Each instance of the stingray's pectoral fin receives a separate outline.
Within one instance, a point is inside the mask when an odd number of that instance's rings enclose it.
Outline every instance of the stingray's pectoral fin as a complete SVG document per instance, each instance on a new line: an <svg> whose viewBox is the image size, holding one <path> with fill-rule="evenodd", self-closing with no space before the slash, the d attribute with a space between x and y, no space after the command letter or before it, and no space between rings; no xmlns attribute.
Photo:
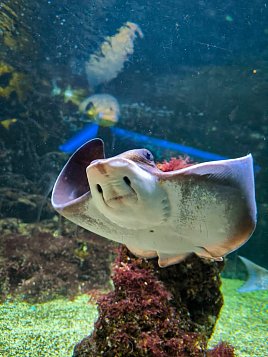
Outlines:
<svg viewBox="0 0 268 357"><path fill-rule="evenodd" d="M160 267L166 267L168 267L166 266L177 264L184 260L189 254L188 253L184 254L174 255L162 253L158 253L158 258L159 256L158 263Z"/></svg>
<svg viewBox="0 0 268 357"><path fill-rule="evenodd" d="M85 212L87 209L85 205L85 201L91 201L91 193L86 173L86 169L92 161L104 158L104 144L102 140L97 138L87 142L82 146L71 156L58 177L54 186L51 199L52 205L57 211L67 210L73 214L79 215L79 211Z"/></svg>
<svg viewBox="0 0 268 357"><path fill-rule="evenodd" d="M143 258L148 258L146 259L154 258L158 256L157 252L152 250L144 250L131 246L127 245L128 250L136 256Z"/></svg>
<svg viewBox="0 0 268 357"><path fill-rule="evenodd" d="M197 255L201 258L217 261L223 261L223 255L225 255L226 254L225 250L220 249L220 247L217 251L217 249L211 250L204 247L197 247L198 249L198 251L195 251L196 255ZM223 253L224 251L224 254Z"/></svg>

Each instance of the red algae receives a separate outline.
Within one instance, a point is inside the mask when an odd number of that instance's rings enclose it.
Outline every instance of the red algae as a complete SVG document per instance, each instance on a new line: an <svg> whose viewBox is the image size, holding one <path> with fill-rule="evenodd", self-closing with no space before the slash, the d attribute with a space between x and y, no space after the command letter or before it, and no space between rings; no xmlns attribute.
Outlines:
<svg viewBox="0 0 268 357"><path fill-rule="evenodd" d="M234 347L229 344L230 343L224 342L220 342L219 344L212 349L207 352L207 357L235 357L235 354Z"/></svg>
<svg viewBox="0 0 268 357"><path fill-rule="evenodd" d="M55 236L58 228L57 222L42 221L38 224L30 224L24 225L15 219L4 219L0 224L1 245L0 252L0 302L4 301L7 297L20 299L31 303L44 302L62 296L72 299L78 294L89 293L94 290L109 288L110 265L109 261L113 255L114 245L103 239L81 229L77 230L75 226L66 221L61 227L62 234ZM78 231L79 235L75 236Z"/></svg>
<svg viewBox="0 0 268 357"><path fill-rule="evenodd" d="M194 164L189 157L184 157L186 158L180 157L177 158L173 157L169 160L171 161L166 161L166 160L162 163L158 163L157 166L161 171L165 172L177 170L194 165Z"/></svg>
<svg viewBox="0 0 268 357"><path fill-rule="evenodd" d="M105 295L101 296L98 300L99 317L95 324L94 330L91 336L87 337L77 344L72 357L119 356L148 357L173 357L204 356L207 350L207 342L212 332L223 302L220 290L220 281L219 274L222 268L222 263L205 261L193 255L180 264L161 269L157 265L157 258L149 261L134 257L125 247L121 245L117 258L113 267L112 278L114 285L114 290ZM189 276L188 283L183 282L185 276Z"/></svg>

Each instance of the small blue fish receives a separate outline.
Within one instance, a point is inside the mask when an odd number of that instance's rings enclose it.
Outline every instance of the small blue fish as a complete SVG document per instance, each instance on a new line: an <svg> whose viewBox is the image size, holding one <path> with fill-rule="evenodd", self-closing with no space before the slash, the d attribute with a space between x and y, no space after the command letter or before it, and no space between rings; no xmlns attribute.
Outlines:
<svg viewBox="0 0 268 357"><path fill-rule="evenodd" d="M259 290L268 290L268 270L260 266L245 258L246 257L239 256L239 257L246 267L248 274L248 279L243 286L236 291L241 292L249 292Z"/></svg>

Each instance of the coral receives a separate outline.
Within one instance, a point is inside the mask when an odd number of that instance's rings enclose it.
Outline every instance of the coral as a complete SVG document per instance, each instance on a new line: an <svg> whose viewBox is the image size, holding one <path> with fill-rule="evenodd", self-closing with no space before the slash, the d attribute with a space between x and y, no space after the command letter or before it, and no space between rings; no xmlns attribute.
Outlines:
<svg viewBox="0 0 268 357"><path fill-rule="evenodd" d="M205 261L193 255L180 264L168 267L160 270L155 259L148 261L134 257L123 245L120 250L113 269L112 279L114 283L114 290L98 299L99 317L95 324L95 329L92 335L86 338L76 345L73 356L77 357L110 356L154 356L158 357L179 356L203 356L206 350L207 341L211 334L223 302L219 288L221 283L219 276L223 264Z"/></svg>

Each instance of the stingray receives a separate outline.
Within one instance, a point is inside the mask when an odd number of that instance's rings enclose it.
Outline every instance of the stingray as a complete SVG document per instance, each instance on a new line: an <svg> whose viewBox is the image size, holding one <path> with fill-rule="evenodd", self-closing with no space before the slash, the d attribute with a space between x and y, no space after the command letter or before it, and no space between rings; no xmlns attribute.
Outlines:
<svg viewBox="0 0 268 357"><path fill-rule="evenodd" d="M146 149L131 150L110 158L105 158L103 140L93 139L82 146L73 154L62 170L57 179L52 194L52 205L61 215L80 226L101 236L126 245L131 252L137 256L145 258L158 257L159 266L163 267L178 263L192 252L206 259L221 260L223 256L238 248L247 241L255 229L256 221L256 210L253 165L253 160L250 154L241 158L201 163L171 172L162 172L156 166L152 153Z"/></svg>

